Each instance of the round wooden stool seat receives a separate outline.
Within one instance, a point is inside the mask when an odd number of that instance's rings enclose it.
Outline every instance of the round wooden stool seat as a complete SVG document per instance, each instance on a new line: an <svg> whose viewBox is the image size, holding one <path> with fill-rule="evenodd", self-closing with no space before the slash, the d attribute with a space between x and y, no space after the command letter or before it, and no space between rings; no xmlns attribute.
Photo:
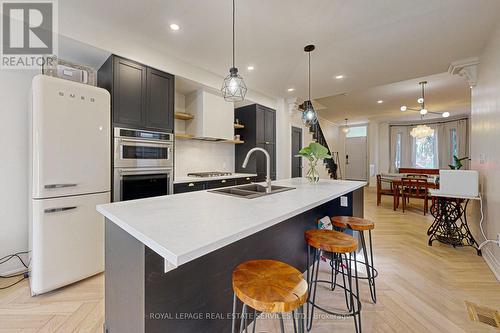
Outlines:
<svg viewBox="0 0 500 333"><path fill-rule="evenodd" d="M375 226L374 222L366 219L356 217L348 216L336 216L331 218L332 224L337 227L342 228L348 228L352 230L359 231L372 230Z"/></svg>
<svg viewBox="0 0 500 333"><path fill-rule="evenodd" d="M293 267L285 263L273 260L252 260L242 263L237 266L232 275L232 283L233 289L236 295L243 303L260 312L273 313L277 312L281 313L293 311L305 303L307 299L308 287L307 282L303 277L302 273Z"/></svg>
<svg viewBox="0 0 500 333"><path fill-rule="evenodd" d="M314 248L323 250L328 252L337 253L350 253L356 250L358 245L357 240L353 237L349 235L339 232L331 230L319 229L314 229L305 231L305 239L308 244Z"/></svg>

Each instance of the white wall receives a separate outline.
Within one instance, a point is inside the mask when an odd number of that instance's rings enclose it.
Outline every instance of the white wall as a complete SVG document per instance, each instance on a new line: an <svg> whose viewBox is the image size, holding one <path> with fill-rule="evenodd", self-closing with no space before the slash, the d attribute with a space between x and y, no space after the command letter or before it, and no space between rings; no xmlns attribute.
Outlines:
<svg viewBox="0 0 500 333"><path fill-rule="evenodd" d="M379 144L378 147L379 153L378 164L379 162L378 169L378 173L388 173L390 168L390 148L389 143L390 139L389 124L386 122L378 124L378 139Z"/></svg>
<svg viewBox="0 0 500 333"><path fill-rule="evenodd" d="M28 187L28 102L29 90L34 73L29 71L12 71L0 70L0 141L2 145L2 150L0 168L0 257L17 252L28 251L28 202L29 198ZM7 274L22 267L16 259L12 260L0 266L0 274Z"/></svg>
<svg viewBox="0 0 500 333"><path fill-rule="evenodd" d="M175 177L185 177L189 172L212 171L223 171L234 172L235 151L234 144L195 140L176 140L175 149Z"/></svg>
<svg viewBox="0 0 500 333"><path fill-rule="evenodd" d="M500 135L500 24L480 58L477 86L473 88L472 95L471 130L471 168L479 171L483 197L485 218L484 227L487 237L494 240L500 232L500 150L498 146ZM491 244L483 248L483 256L489 264L500 281L500 250L497 245ZM484 239L477 235L477 239L480 243ZM483 164L481 161L481 155L485 160ZM477 225L478 214L475 213Z"/></svg>

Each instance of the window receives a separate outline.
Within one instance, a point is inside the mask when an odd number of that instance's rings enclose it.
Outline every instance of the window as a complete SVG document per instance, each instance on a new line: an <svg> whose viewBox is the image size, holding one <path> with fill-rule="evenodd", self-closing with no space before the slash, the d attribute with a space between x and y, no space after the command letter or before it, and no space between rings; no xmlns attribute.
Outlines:
<svg viewBox="0 0 500 333"><path fill-rule="evenodd" d="M453 156L458 156L458 149L457 136L457 132L456 128L454 128L450 130L450 148L451 156L449 157L451 166L452 165L455 165L455 162Z"/></svg>
<svg viewBox="0 0 500 333"><path fill-rule="evenodd" d="M401 167L401 155L402 133L397 133L396 138L396 142L395 146L396 148L395 157L394 162L395 160L395 168L398 169Z"/></svg>
<svg viewBox="0 0 500 333"><path fill-rule="evenodd" d="M350 126L349 131L346 135L346 138L362 137L366 137L367 135L367 127L365 126L357 126L355 127L351 127Z"/></svg>
<svg viewBox="0 0 500 333"><path fill-rule="evenodd" d="M415 149L415 167L420 168L436 168L436 148L435 150L436 145L435 134L434 135L427 137L419 139L414 139Z"/></svg>

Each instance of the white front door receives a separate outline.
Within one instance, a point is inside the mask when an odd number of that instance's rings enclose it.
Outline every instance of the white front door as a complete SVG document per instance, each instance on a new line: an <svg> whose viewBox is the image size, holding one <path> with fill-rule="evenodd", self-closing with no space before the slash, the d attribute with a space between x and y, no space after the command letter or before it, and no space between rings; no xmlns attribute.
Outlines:
<svg viewBox="0 0 500 333"><path fill-rule="evenodd" d="M345 149L346 157L345 155L346 167L346 179L351 180L367 180L367 139L365 135L361 137L347 137L345 140Z"/></svg>

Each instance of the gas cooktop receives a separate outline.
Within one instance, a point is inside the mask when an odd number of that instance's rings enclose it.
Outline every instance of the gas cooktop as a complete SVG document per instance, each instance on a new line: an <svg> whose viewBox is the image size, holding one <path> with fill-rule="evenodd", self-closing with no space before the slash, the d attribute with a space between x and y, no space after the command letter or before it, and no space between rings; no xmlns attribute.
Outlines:
<svg viewBox="0 0 500 333"><path fill-rule="evenodd" d="M194 173L188 173L188 176L197 177L215 177L226 176L230 176L233 174L230 172L196 172Z"/></svg>

